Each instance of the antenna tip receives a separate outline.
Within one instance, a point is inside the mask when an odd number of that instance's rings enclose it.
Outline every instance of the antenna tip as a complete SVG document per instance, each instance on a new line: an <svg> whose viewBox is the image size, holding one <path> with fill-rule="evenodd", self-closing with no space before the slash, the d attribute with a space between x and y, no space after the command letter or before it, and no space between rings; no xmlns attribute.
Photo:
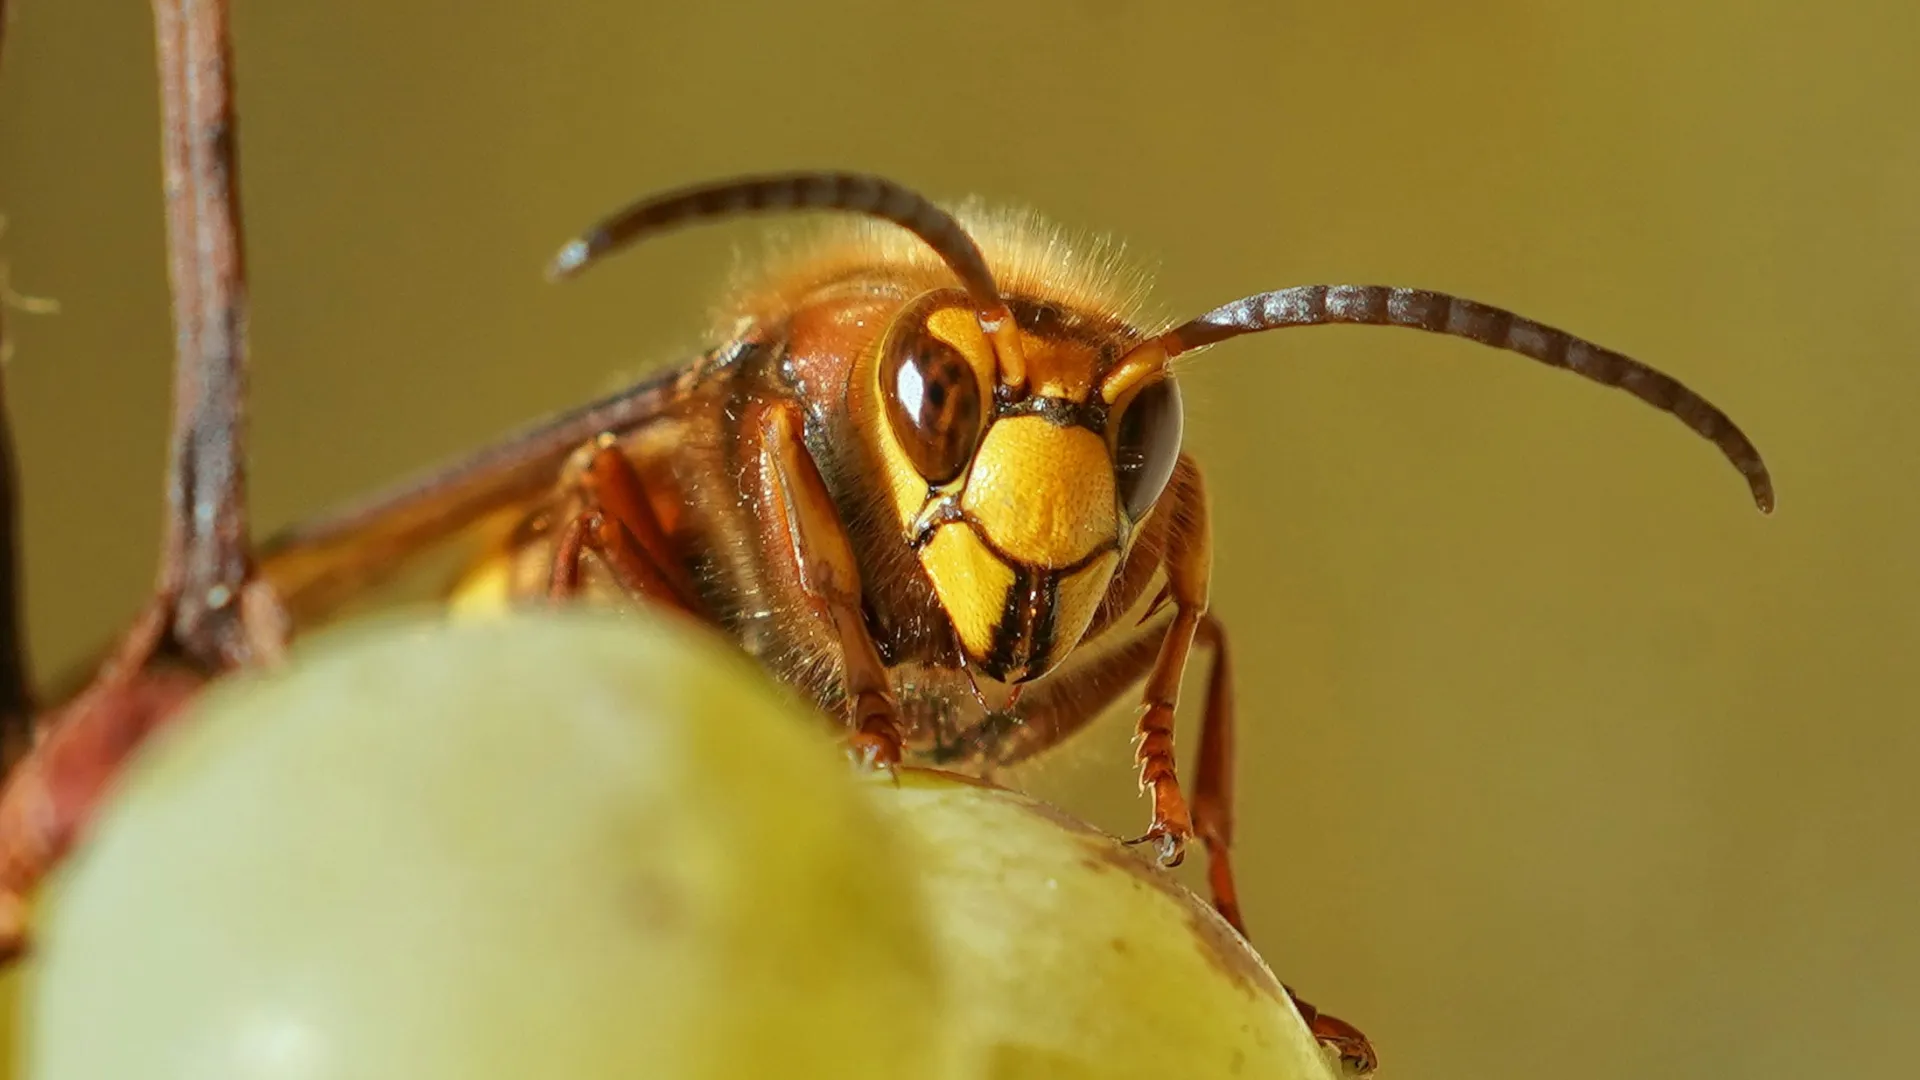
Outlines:
<svg viewBox="0 0 1920 1080"><path fill-rule="evenodd" d="M581 270L593 256L593 246L587 238L577 238L567 243L553 258L546 269L546 277L551 281L558 281L572 276Z"/></svg>

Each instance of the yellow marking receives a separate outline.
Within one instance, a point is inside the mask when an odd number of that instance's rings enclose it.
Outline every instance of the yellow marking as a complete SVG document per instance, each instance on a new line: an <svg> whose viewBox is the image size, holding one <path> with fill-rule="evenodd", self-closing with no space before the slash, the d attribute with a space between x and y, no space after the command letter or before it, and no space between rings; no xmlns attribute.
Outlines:
<svg viewBox="0 0 1920 1080"><path fill-rule="evenodd" d="M454 587L448 601L449 613L456 621L504 614L510 602L516 561L512 553L504 552L487 557L465 573Z"/></svg>
<svg viewBox="0 0 1920 1080"><path fill-rule="evenodd" d="M899 443L895 432L886 418L884 403L892 390L884 384L885 361L899 333L918 332L919 326L903 326L897 316L855 366L850 385L849 406L865 439L880 458L879 466L903 536L911 535L914 520L923 512L928 500L927 484ZM969 311L945 307L926 317L926 331L958 349L986 386L992 385L992 358Z"/></svg>
<svg viewBox="0 0 1920 1080"><path fill-rule="evenodd" d="M1169 359L1163 344L1156 338L1141 344L1122 357L1101 382L1101 395L1107 403L1113 404L1129 391L1142 385L1155 374L1165 370Z"/></svg>
<svg viewBox="0 0 1920 1080"><path fill-rule="evenodd" d="M961 504L1006 556L1036 566L1054 568L1071 565L1118 537L1113 465L1103 439L1083 427L1057 427L1042 417L1024 416L999 421L990 428L978 453Z"/></svg>
<svg viewBox="0 0 1920 1080"><path fill-rule="evenodd" d="M864 424L881 457L881 465L903 535L909 535L914 521L923 512L928 500L928 485L900 446L890 424L883 415L869 410L866 414L877 418Z"/></svg>
<svg viewBox="0 0 1920 1080"><path fill-rule="evenodd" d="M1007 592L1014 583L1014 571L998 559L965 524L956 523L941 527L918 554L938 596L970 657L985 657L991 648L994 628L1004 610Z"/></svg>
<svg viewBox="0 0 1920 1080"><path fill-rule="evenodd" d="M889 432L884 438L884 464L898 515L904 525L914 520L926 501L927 484L901 450Z"/></svg>
<svg viewBox="0 0 1920 1080"><path fill-rule="evenodd" d="M1086 401L1092 385L1097 352L1078 342L1047 339L1029 335L1027 339L1028 368L1036 394L1080 403Z"/></svg>
<svg viewBox="0 0 1920 1080"><path fill-rule="evenodd" d="M1055 628L1051 655L1056 666L1080 643L1110 585L1119 561L1118 553L1107 553L1060 581L1055 612Z"/></svg>
<svg viewBox="0 0 1920 1080"><path fill-rule="evenodd" d="M944 307L933 312L925 320L927 330L932 336L949 344L960 352L979 379L983 406L990 407L997 369L994 351L973 312L963 307ZM905 332L913 332L914 328L904 327Z"/></svg>
<svg viewBox="0 0 1920 1080"><path fill-rule="evenodd" d="M859 594L858 572L853 550L824 483L802 443L791 406L768 409L762 427L762 483L784 517L799 572L801 587L812 596L839 603L856 602Z"/></svg>
<svg viewBox="0 0 1920 1080"><path fill-rule="evenodd" d="M983 400L990 401L995 382L1005 382L1012 387L1031 382L1034 393L1078 402L1085 401L1092 385L1097 353L1079 344L1056 341L1014 329L1010 315L998 334L985 335L974 313L960 306L938 309L924 320L931 335L956 347L983 380ZM1013 366L1009 366L1007 348L1015 348Z"/></svg>
<svg viewBox="0 0 1920 1080"><path fill-rule="evenodd" d="M1022 335L1014 322L1012 315L1003 306L992 322L991 334L995 353L999 362L1001 381L1010 388L1017 390L1025 385L1027 378L1027 366ZM983 330L987 325L987 320L982 319Z"/></svg>

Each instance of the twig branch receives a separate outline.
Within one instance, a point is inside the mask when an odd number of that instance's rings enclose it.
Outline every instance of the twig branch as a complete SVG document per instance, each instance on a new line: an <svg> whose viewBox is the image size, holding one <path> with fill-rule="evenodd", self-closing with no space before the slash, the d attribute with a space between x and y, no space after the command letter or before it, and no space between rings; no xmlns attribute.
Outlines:
<svg viewBox="0 0 1920 1080"><path fill-rule="evenodd" d="M0 963L17 954L25 943L29 904L36 882L78 841L124 764L151 733L180 716L209 675L257 659L272 659L285 640L285 622L269 588L250 580L241 450L246 323L235 159L227 0L154 0L164 120L163 159L167 195L169 262L177 339L175 424L168 485L167 528L157 595L85 689L39 720L40 734L0 787Z"/></svg>
<svg viewBox="0 0 1920 1080"><path fill-rule="evenodd" d="M153 0L163 107L163 154L169 257L177 345L174 428L167 496L167 533L159 576L161 602L173 602L173 640L195 661L215 670L245 662L252 654L243 622L242 593L250 572L243 448L246 385L247 305L238 183L228 0Z"/></svg>

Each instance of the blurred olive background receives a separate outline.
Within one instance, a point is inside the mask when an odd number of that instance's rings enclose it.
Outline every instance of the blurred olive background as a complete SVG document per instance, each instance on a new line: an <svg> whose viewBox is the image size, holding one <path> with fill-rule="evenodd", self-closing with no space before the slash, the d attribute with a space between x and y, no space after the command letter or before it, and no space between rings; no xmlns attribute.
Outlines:
<svg viewBox="0 0 1920 1080"><path fill-rule="evenodd" d="M1283 978L1373 1034L1395 1076L1766 1077L1907 1072L1920 1039L1915 679L1920 504L1911 492L1920 383L1913 327L1920 289L1920 9L1906 2L1675 7L1660 3L1079 3L639 5L590 0L499 6L348 1L239 5L237 39L256 371L252 458L260 528L270 529L609 387L699 344L708 298L751 227L676 236L562 289L543 284L538 268L566 234L632 194L736 171L807 165L876 168L946 197L978 192L1121 235L1160 264L1160 304L1190 314L1250 291L1310 281L1374 280L1442 288L1515 308L1665 367L1732 412L1769 456L1780 512L1763 519L1714 449L1632 400L1468 343L1351 327L1272 336L1220 348L1190 369L1188 443L1206 464L1217 508L1216 605L1234 631L1242 707L1240 864L1252 928ZM0 244L20 292L59 300L58 316L9 315L16 351L7 374L23 463L30 626L41 672L69 665L136 609L154 568L170 352L151 48L144 5L20 0L0 85ZM1115 830L1140 826L1122 716L1033 780Z"/></svg>

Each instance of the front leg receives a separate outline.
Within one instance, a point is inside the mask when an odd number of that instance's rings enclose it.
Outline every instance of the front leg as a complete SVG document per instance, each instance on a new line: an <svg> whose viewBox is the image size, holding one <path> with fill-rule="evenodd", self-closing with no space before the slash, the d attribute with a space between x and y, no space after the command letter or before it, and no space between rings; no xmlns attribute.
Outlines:
<svg viewBox="0 0 1920 1080"><path fill-rule="evenodd" d="M1233 835L1234 709L1231 666L1226 631L1211 614L1201 622L1196 644L1212 651L1192 804L1195 835L1204 842L1208 853L1208 878L1216 911L1244 937L1248 937L1237 899L1230 857ZM1032 741L1012 745L1016 754L1059 742L1101 714L1146 673L1162 647L1167 626L1147 625L1089 664L1045 684L1020 708L1021 732L1032 733ZM1287 992L1315 1039L1339 1054L1349 1075L1366 1075L1376 1070L1378 1058L1366 1036L1351 1024L1319 1010L1287 987Z"/></svg>
<svg viewBox="0 0 1920 1080"><path fill-rule="evenodd" d="M786 567L815 612L840 645L845 696L850 704L849 747L855 757L869 766L891 768L901 761L903 736L897 707L884 664L864 618L860 576L852 546L826 486L802 439L802 422L794 406L783 402L765 405L760 415L757 496L770 557L786 559Z"/></svg>
<svg viewBox="0 0 1920 1080"><path fill-rule="evenodd" d="M549 577L548 594L554 600L571 600L583 591L584 556L590 552L599 558L622 589L635 598L710 620L710 615L673 552L672 541L652 507L644 479L611 435L604 435L580 450L562 482L572 490L574 511L559 533Z"/></svg>
<svg viewBox="0 0 1920 1080"><path fill-rule="evenodd" d="M1205 490L1200 472L1190 459L1182 456L1169 483L1164 512L1171 514L1164 553L1166 580L1164 598L1173 604L1174 614L1146 683L1136 734L1140 786L1152 794L1153 808L1149 831L1132 843L1153 843L1163 866L1178 866L1195 831L1191 815L1177 777L1174 737L1175 714L1181 682L1191 650L1208 609L1211 566L1211 536Z"/></svg>

